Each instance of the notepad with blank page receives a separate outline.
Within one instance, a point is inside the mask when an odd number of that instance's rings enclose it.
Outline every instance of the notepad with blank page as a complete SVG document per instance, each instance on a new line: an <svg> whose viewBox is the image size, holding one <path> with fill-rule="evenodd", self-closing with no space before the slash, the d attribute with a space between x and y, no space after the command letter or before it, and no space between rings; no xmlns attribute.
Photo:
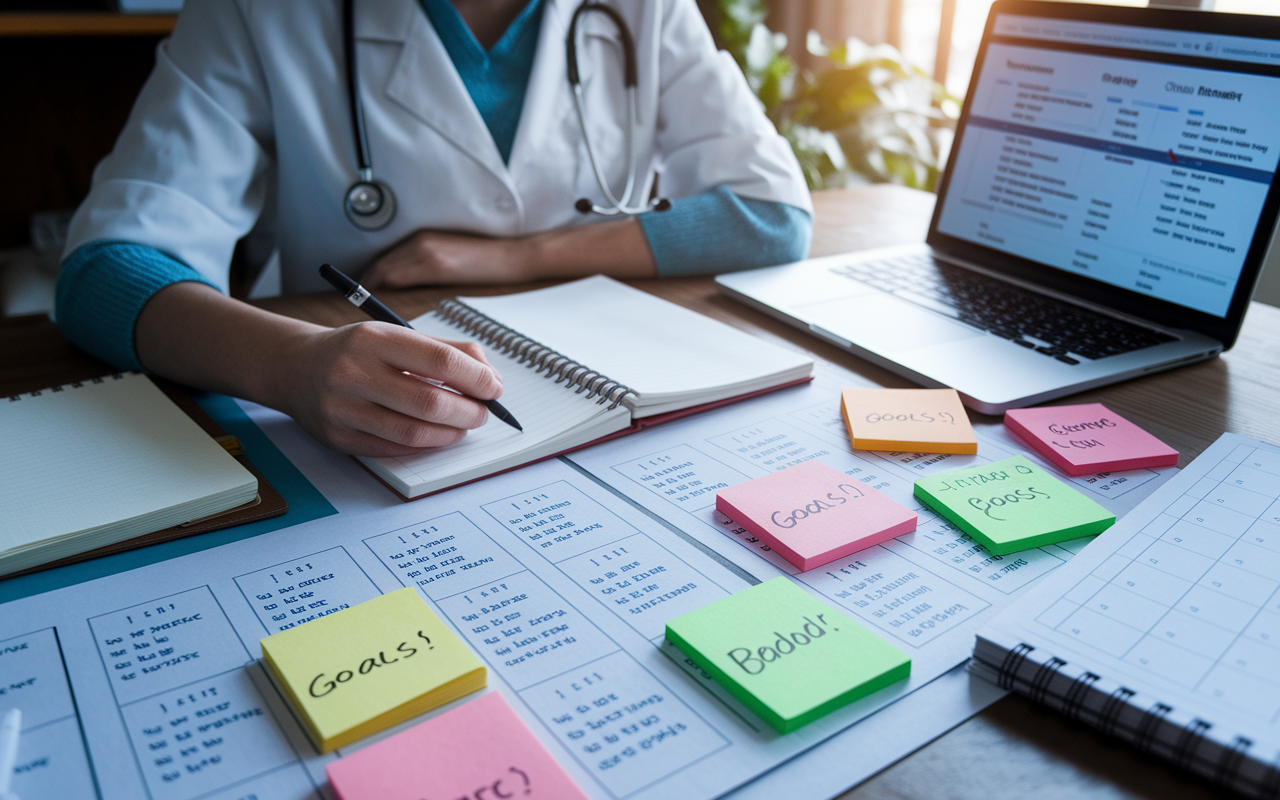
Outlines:
<svg viewBox="0 0 1280 800"><path fill-rule="evenodd" d="M637 395L625 401L638 417L646 417L696 404L732 397L809 375L814 364L808 356L772 345L728 325L601 275L522 294L488 297L460 297L460 301L521 334L634 389Z"/></svg>
<svg viewBox="0 0 1280 800"><path fill-rule="evenodd" d="M254 500L258 481L142 374L126 373L0 400L0 430L5 431L5 446L0 453L0 505L5 519L0 528L0 576L227 510Z"/></svg>
<svg viewBox="0 0 1280 800"><path fill-rule="evenodd" d="M724 401L809 379L812 360L601 275L544 289L504 296L458 299L412 321L413 328L440 339L475 339L504 378L503 404L524 427L522 433L492 418L458 443L410 457L359 460L405 499L417 497L586 445L608 435L639 429L643 419Z"/></svg>

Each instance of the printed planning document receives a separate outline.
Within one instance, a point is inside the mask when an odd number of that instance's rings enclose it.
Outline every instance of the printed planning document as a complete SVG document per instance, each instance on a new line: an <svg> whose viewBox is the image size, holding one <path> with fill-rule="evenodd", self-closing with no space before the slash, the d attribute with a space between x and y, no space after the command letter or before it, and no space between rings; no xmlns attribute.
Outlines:
<svg viewBox="0 0 1280 800"><path fill-rule="evenodd" d="M0 612L0 705L22 707L24 726L14 790L23 798L150 798L154 800L297 800L329 796L323 766L336 755L318 756L260 665L260 638L402 587L413 587L489 667L489 691L500 691L588 795L594 798L712 798L770 783L784 763L829 765L825 749L805 752L835 735L856 744L860 721L901 750L873 749L864 777L963 719L963 709L927 736L912 729L926 708L894 716L898 702L920 690L935 692L937 707L958 708L969 687L953 670L968 658L976 626L1085 546L1080 540L997 558L921 506L910 496L913 478L1021 453L1119 514L1134 506L1173 472L1165 468L1070 479L996 427L980 427L978 456L852 452L838 411L844 373L826 369L815 381L420 500L401 504L349 459L326 454L283 417L261 411L264 428L339 510L338 514L181 558L6 604ZM776 734L662 640L666 620L782 574L911 655L912 677L787 735ZM809 460L821 460L918 511L919 530L802 575L714 510L715 490ZM428 714L338 751L339 757L426 718ZM799 779L790 787L830 785Z"/></svg>

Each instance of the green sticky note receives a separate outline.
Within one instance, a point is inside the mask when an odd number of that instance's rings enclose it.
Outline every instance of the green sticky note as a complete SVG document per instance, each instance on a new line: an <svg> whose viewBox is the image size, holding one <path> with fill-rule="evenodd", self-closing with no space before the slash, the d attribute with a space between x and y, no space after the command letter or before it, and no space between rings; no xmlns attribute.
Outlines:
<svg viewBox="0 0 1280 800"><path fill-rule="evenodd" d="M787 733L910 675L910 659L906 654L799 588L785 577L777 577L673 620L666 625L666 638L733 695L780 733Z"/></svg>
<svg viewBox="0 0 1280 800"><path fill-rule="evenodd" d="M1054 478L1020 455L992 463L948 472L915 481L915 497L983 544L992 554L1001 555L1099 533L1116 522L1116 516L1069 486Z"/></svg>

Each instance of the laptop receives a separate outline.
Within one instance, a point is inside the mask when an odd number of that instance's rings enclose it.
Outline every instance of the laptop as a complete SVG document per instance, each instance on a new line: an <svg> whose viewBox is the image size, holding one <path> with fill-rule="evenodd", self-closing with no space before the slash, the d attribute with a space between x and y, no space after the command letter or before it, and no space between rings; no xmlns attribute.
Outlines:
<svg viewBox="0 0 1280 800"><path fill-rule="evenodd" d="M1216 356L1234 343L1275 231L1280 194L1277 172L1280 143L1280 18L1025 0L998 0L991 9L926 242L718 276L722 292L927 387L955 387L968 407L991 414Z"/></svg>

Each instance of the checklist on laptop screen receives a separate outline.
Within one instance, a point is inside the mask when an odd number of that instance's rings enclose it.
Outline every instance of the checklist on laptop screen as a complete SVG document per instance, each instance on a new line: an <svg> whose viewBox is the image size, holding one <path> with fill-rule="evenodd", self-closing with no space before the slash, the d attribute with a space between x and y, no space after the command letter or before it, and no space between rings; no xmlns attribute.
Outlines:
<svg viewBox="0 0 1280 800"><path fill-rule="evenodd" d="M1226 317L1275 174L1280 153L1280 129L1273 124L1280 101L1280 78L1271 64L1280 63L1280 41L1017 15L1005 13L997 17L975 82L969 115L937 224L939 232L1219 317Z"/></svg>

